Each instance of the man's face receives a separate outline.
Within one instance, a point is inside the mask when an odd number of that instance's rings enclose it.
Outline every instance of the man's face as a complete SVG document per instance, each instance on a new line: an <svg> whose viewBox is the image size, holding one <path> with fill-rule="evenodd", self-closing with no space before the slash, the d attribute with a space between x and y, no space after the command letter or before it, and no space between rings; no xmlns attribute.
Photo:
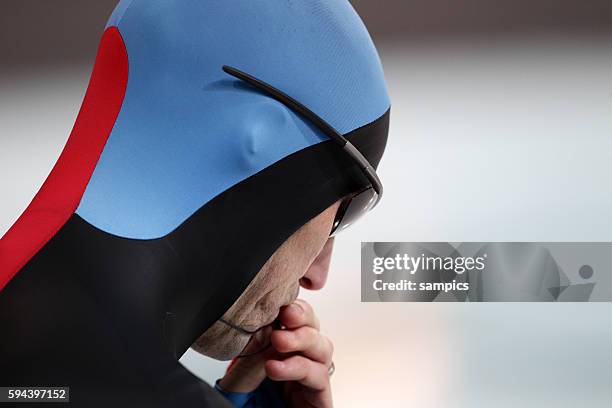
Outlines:
<svg viewBox="0 0 612 408"><path fill-rule="evenodd" d="M276 318L282 306L290 304L297 298L300 286L312 290L321 289L325 284L327 277L333 246L333 238L329 238L330 230L341 201L338 201L299 229L286 241L279 248L269 259L243 293L222 318L227 321L249 331L254 331L273 322ZM243 334L217 320L192 346L196 351L216 359L225 360L235 357L243 350L251 337Z"/></svg>

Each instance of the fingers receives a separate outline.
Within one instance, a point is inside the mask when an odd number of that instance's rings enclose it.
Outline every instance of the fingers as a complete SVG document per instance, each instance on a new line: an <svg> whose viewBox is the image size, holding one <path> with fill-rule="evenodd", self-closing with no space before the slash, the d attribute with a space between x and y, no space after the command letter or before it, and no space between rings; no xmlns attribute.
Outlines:
<svg viewBox="0 0 612 408"><path fill-rule="evenodd" d="M332 399L328 368L332 365L333 343L319 332L320 324L311 306L305 301L298 299L293 303L281 309L278 318L284 329L273 331L270 338L273 349L281 354L265 362L265 371L267 376L273 380L286 382L290 385L301 387L299 392L288 393L290 400L295 399L293 406L332 407Z"/></svg>
<svg viewBox="0 0 612 408"><path fill-rule="evenodd" d="M307 357L328 367L331 365L333 350L333 344L328 338L320 333L317 329L308 326L304 326L294 330L276 330L271 334L270 338L273 348L282 353L289 353L298 352Z"/></svg>
<svg viewBox="0 0 612 408"><path fill-rule="evenodd" d="M273 380L278 381L294 381L298 382L304 386L314 390L321 391L329 389L330 385L329 381L328 368L323 364L309 359L301 355L297 355L288 358L282 361L276 360L270 360L266 362L265 368L267 376Z"/></svg>
<svg viewBox="0 0 612 408"><path fill-rule="evenodd" d="M289 329L293 329L305 326L309 326L318 330L320 327L319 321L310 305L306 302L300 299L296 299L293 303L281 309L278 317L282 325Z"/></svg>

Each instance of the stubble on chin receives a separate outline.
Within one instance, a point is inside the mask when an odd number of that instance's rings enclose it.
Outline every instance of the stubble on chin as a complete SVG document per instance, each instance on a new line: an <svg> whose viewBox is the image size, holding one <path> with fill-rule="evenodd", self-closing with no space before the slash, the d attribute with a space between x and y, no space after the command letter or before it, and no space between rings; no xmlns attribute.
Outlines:
<svg viewBox="0 0 612 408"><path fill-rule="evenodd" d="M232 329L228 326L218 321L201 336L196 341L191 347L199 353L220 361L228 361L239 355L246 346L250 339L250 336L244 335Z"/></svg>

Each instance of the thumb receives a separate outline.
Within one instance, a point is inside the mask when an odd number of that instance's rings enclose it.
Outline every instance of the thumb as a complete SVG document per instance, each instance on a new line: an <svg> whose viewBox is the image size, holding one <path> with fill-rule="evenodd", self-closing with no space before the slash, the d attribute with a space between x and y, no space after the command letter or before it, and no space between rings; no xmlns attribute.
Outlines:
<svg viewBox="0 0 612 408"><path fill-rule="evenodd" d="M252 336L248 344L238 357L234 358L230 364L224 377L220 380L219 384L225 391L234 392L247 393L256 389L266 377L265 368L265 362L278 354L270 345L270 335L273 330L272 324L263 328Z"/></svg>

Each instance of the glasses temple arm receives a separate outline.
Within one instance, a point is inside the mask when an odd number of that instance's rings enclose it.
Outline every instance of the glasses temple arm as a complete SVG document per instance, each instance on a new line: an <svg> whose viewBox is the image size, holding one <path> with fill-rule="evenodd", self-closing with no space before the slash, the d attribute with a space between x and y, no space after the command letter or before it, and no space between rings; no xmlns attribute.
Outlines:
<svg viewBox="0 0 612 408"><path fill-rule="evenodd" d="M374 169L363 155L341 134L328 123L315 113L305 106L287 94L269 84L233 67L227 65L223 65L222 70L230 75L250 84L256 88L263 91L278 101L288 106L306 118L318 127L324 133L349 153L358 163L365 173L380 198L383 190L382 184Z"/></svg>

